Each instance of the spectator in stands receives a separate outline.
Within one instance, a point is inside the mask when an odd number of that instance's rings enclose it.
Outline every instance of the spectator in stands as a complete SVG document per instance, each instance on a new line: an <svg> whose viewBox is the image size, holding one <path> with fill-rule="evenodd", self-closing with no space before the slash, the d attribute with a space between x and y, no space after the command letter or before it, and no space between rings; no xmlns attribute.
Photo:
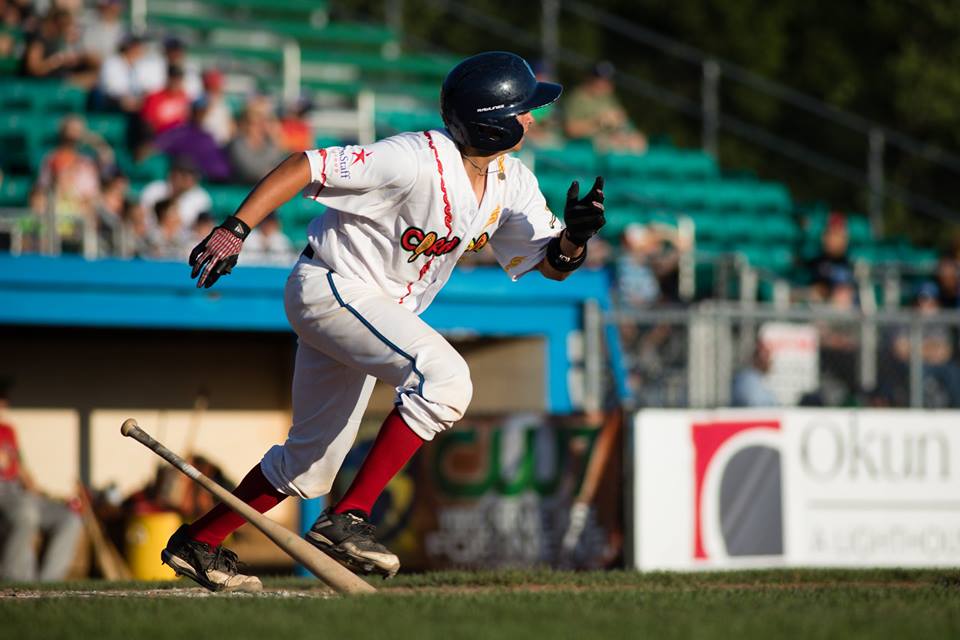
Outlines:
<svg viewBox="0 0 960 640"><path fill-rule="evenodd" d="M173 128L184 124L189 120L191 107L189 98L184 88L184 74L182 69L177 67L170 67L167 72L167 82L164 88L150 94L145 98L141 112L141 118L153 136Z"/></svg>
<svg viewBox="0 0 960 640"><path fill-rule="evenodd" d="M289 265L293 263L296 254L293 249L293 245L289 238L282 232L280 217L273 211L250 235L244 243L245 250L250 250L249 263L255 263L281 265Z"/></svg>
<svg viewBox="0 0 960 640"><path fill-rule="evenodd" d="M556 107L556 103L535 110L535 121L525 135L525 140L529 140L536 148L552 148L561 147L565 143L562 128ZM531 66L538 81L549 82L558 82L543 62L537 62ZM592 259L588 254L588 260Z"/></svg>
<svg viewBox="0 0 960 640"><path fill-rule="evenodd" d="M822 302L829 300L836 286L841 285L852 284L854 269L848 256L849 236L845 217L838 213L831 213L821 236L821 253L808 263L811 286L808 296L811 301Z"/></svg>
<svg viewBox="0 0 960 640"><path fill-rule="evenodd" d="M72 15L68 12L60 9L53 9L42 18L36 31L28 36L21 65L21 75L38 78L48 78L75 79L87 67L86 61L79 51L73 49L70 45L71 32L75 29Z"/></svg>
<svg viewBox="0 0 960 640"><path fill-rule="evenodd" d="M186 123L168 130L157 136L153 143L155 148L173 157L188 158L206 180L215 181L225 181L231 178L232 172L227 156L214 139L202 126L207 107L206 101L202 98L192 105L190 118Z"/></svg>
<svg viewBox="0 0 960 640"><path fill-rule="evenodd" d="M14 429L4 418L9 405L9 381L1 381L0 386L0 519L6 532L0 547L0 580L23 582L42 581L60 581L65 578L74 556L81 529L80 517L64 504L43 495L26 469ZM45 537L44 554L38 562L36 541L41 532Z"/></svg>
<svg viewBox="0 0 960 640"><path fill-rule="evenodd" d="M223 74L217 70L211 69L204 72L203 77L204 94L203 98L206 104L206 109L201 124L204 130L210 134L219 146L225 147L233 137L235 130L235 125L232 112L226 100L224 92L224 81Z"/></svg>
<svg viewBox="0 0 960 640"><path fill-rule="evenodd" d="M283 160L285 154L275 142L275 122L273 122L269 110L265 114L260 108L253 108L257 103L252 103L240 117L237 135L227 148L235 179L248 183L254 183L264 176Z"/></svg>
<svg viewBox="0 0 960 640"><path fill-rule="evenodd" d="M840 270L832 275L833 279L826 303L833 312L841 317L818 322L820 349L820 370L821 386L820 393L825 406L836 406L847 403L860 387L859 360L860 336L860 326L855 313L859 304L856 287L852 271Z"/></svg>
<svg viewBox="0 0 960 640"><path fill-rule="evenodd" d="M565 132L570 139L590 139L598 150L615 150L642 153L647 149L647 141L645 135L634 126L621 102L616 98L613 80L616 71L611 63L604 61L595 65L588 79L573 91L565 104Z"/></svg>
<svg viewBox="0 0 960 640"><path fill-rule="evenodd" d="M145 42L141 37L133 35L125 38L119 48L119 52L107 58L101 66L98 87L91 96L91 106L97 109L108 111L119 111L130 114L138 114L141 107L146 84L140 63L145 53Z"/></svg>
<svg viewBox="0 0 960 640"><path fill-rule="evenodd" d="M928 408L960 407L960 368L954 359L954 337L949 325L928 321L923 327L920 345L920 354L922 359L923 395L923 407ZM909 380L909 371L911 351L911 340L910 329L906 327L894 332L891 347L893 358L892 371L887 372L884 382L889 386L895 381L901 381L900 389L893 389L892 395L899 400L898 404L905 405L909 402L905 381ZM926 282L919 287L915 301L915 311L926 320L934 319L941 309L939 302L940 292L934 282Z"/></svg>
<svg viewBox="0 0 960 640"><path fill-rule="evenodd" d="M185 235L181 215L178 209L178 198L166 198L154 203L154 216L157 222L156 227L149 233L149 257L156 259L173 260L182 260L188 255L189 251L188 239Z"/></svg>
<svg viewBox="0 0 960 640"><path fill-rule="evenodd" d="M939 305L942 309L953 310L960 308L960 271L958 271L958 265L954 257L948 253L942 255L938 261L936 269L936 283L938 287L939 295L938 301Z"/></svg>
<svg viewBox="0 0 960 640"><path fill-rule="evenodd" d="M175 157L172 163L167 179L154 181L145 186L141 194L140 203L146 212L152 212L157 202L168 198L175 199L183 228L187 228L193 224L199 214L212 209L212 202L208 193L198 183L199 173L195 165L189 157ZM156 226L156 220L151 220L148 214L147 223L150 228Z"/></svg>
<svg viewBox="0 0 960 640"><path fill-rule="evenodd" d="M84 26L82 38L82 47L99 65L119 50L125 32L122 17L123 4L121 0L97 0L95 16Z"/></svg>
<svg viewBox="0 0 960 640"><path fill-rule="evenodd" d="M621 254L617 261L618 286L624 301L637 306L646 306L660 302L675 302L679 300L679 265L683 255L691 249L689 240L669 225L653 224L644 225L633 223L626 227L621 238Z"/></svg>
<svg viewBox="0 0 960 640"><path fill-rule="evenodd" d="M103 164L112 163L112 151L100 137L87 130L84 120L78 116L67 116L61 123L57 146L45 155L41 163L32 204L37 213L52 211L55 216L60 237L76 242L81 239L84 223L93 223L96 219L93 208L100 198L100 172L97 161L86 152L85 148L92 148Z"/></svg>
<svg viewBox="0 0 960 640"><path fill-rule="evenodd" d="M185 43L177 37L170 37L164 40L165 65L162 67L166 69L173 67L183 70L184 78L184 89L192 102L203 96L203 84L199 68L187 56L187 49Z"/></svg>
<svg viewBox="0 0 960 640"><path fill-rule="evenodd" d="M186 244L189 248L195 246L210 234L216 226L213 216L210 212L202 212L197 217L190 229L189 239Z"/></svg>
<svg viewBox="0 0 960 640"><path fill-rule="evenodd" d="M734 376L731 393L731 402L734 407L774 407L780 405L766 378L771 369L772 359L770 350L762 340L758 340L750 365L742 369Z"/></svg>
<svg viewBox="0 0 960 640"><path fill-rule="evenodd" d="M315 147L314 133L307 116L313 107L312 101L306 97L301 97L293 103L286 106L280 120L280 146L283 151L291 153L304 151Z"/></svg>
<svg viewBox="0 0 960 640"><path fill-rule="evenodd" d="M100 197L95 206L96 216L98 222L100 245L105 255L122 255L123 251L123 236L124 223L123 216L129 188L129 180L125 175L115 172L104 179L101 184Z"/></svg>
<svg viewBox="0 0 960 640"><path fill-rule="evenodd" d="M127 199L124 204L122 217L123 221L123 245L121 254L126 257L136 256L145 257L149 255L149 239L150 227L147 216L141 203Z"/></svg>

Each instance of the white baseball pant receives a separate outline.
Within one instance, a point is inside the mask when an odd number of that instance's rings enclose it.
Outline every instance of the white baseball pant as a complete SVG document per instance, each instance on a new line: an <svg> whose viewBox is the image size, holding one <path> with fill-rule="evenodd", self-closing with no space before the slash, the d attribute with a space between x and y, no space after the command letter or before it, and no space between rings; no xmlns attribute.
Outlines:
<svg viewBox="0 0 960 640"><path fill-rule="evenodd" d="M285 306L288 319L299 338L292 391L293 423L285 443L271 448L260 461L263 474L279 492L308 499L328 493L346 456L354 442L376 378L395 386L397 393L395 403L402 418L417 435L428 441L463 417L473 394L468 364L442 336L422 320L376 289L360 281L345 279L316 262L302 258L289 277L285 289Z"/></svg>

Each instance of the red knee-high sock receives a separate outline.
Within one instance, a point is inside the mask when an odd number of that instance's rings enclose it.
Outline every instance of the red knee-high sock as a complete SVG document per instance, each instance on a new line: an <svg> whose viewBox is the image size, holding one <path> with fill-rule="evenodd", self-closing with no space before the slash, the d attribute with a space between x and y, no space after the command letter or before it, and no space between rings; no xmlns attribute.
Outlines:
<svg viewBox="0 0 960 640"><path fill-rule="evenodd" d="M190 538L208 544L213 547L219 546L228 535L245 523L243 518L221 502L199 519L189 526L188 534ZM265 477L258 463L244 478L232 493L262 514L280 503L286 496L275 489Z"/></svg>
<svg viewBox="0 0 960 640"><path fill-rule="evenodd" d="M334 513L342 513L349 510L358 510L369 515L375 502L387 484L415 454L424 441L410 429L395 408L386 419L351 485L343 497L333 508Z"/></svg>

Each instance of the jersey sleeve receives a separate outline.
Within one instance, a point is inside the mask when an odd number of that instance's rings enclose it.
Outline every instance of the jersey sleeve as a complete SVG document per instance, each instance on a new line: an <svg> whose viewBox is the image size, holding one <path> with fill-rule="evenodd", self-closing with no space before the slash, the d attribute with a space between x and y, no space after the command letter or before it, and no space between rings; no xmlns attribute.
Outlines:
<svg viewBox="0 0 960 640"><path fill-rule="evenodd" d="M491 237L489 242L498 262L511 278L515 280L536 267L544 258L547 245L552 238L559 235L563 228L562 224L549 208L536 180L532 173L524 169L524 174L513 202L507 205L504 210L504 221Z"/></svg>
<svg viewBox="0 0 960 640"><path fill-rule="evenodd" d="M401 140L389 138L369 145L334 146L305 152L310 165L312 182L304 191L304 196L339 210L362 215L392 204L408 192L416 180L418 169L413 150Z"/></svg>

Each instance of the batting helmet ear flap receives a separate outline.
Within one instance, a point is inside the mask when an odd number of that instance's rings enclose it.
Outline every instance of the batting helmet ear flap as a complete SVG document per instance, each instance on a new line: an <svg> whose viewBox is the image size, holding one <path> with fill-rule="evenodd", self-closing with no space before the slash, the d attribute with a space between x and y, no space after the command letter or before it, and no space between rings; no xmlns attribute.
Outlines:
<svg viewBox="0 0 960 640"><path fill-rule="evenodd" d="M524 132L523 127L515 117L511 120L498 119L497 123L478 121L471 123L474 134L472 146L485 151L497 151L512 148L522 139Z"/></svg>

